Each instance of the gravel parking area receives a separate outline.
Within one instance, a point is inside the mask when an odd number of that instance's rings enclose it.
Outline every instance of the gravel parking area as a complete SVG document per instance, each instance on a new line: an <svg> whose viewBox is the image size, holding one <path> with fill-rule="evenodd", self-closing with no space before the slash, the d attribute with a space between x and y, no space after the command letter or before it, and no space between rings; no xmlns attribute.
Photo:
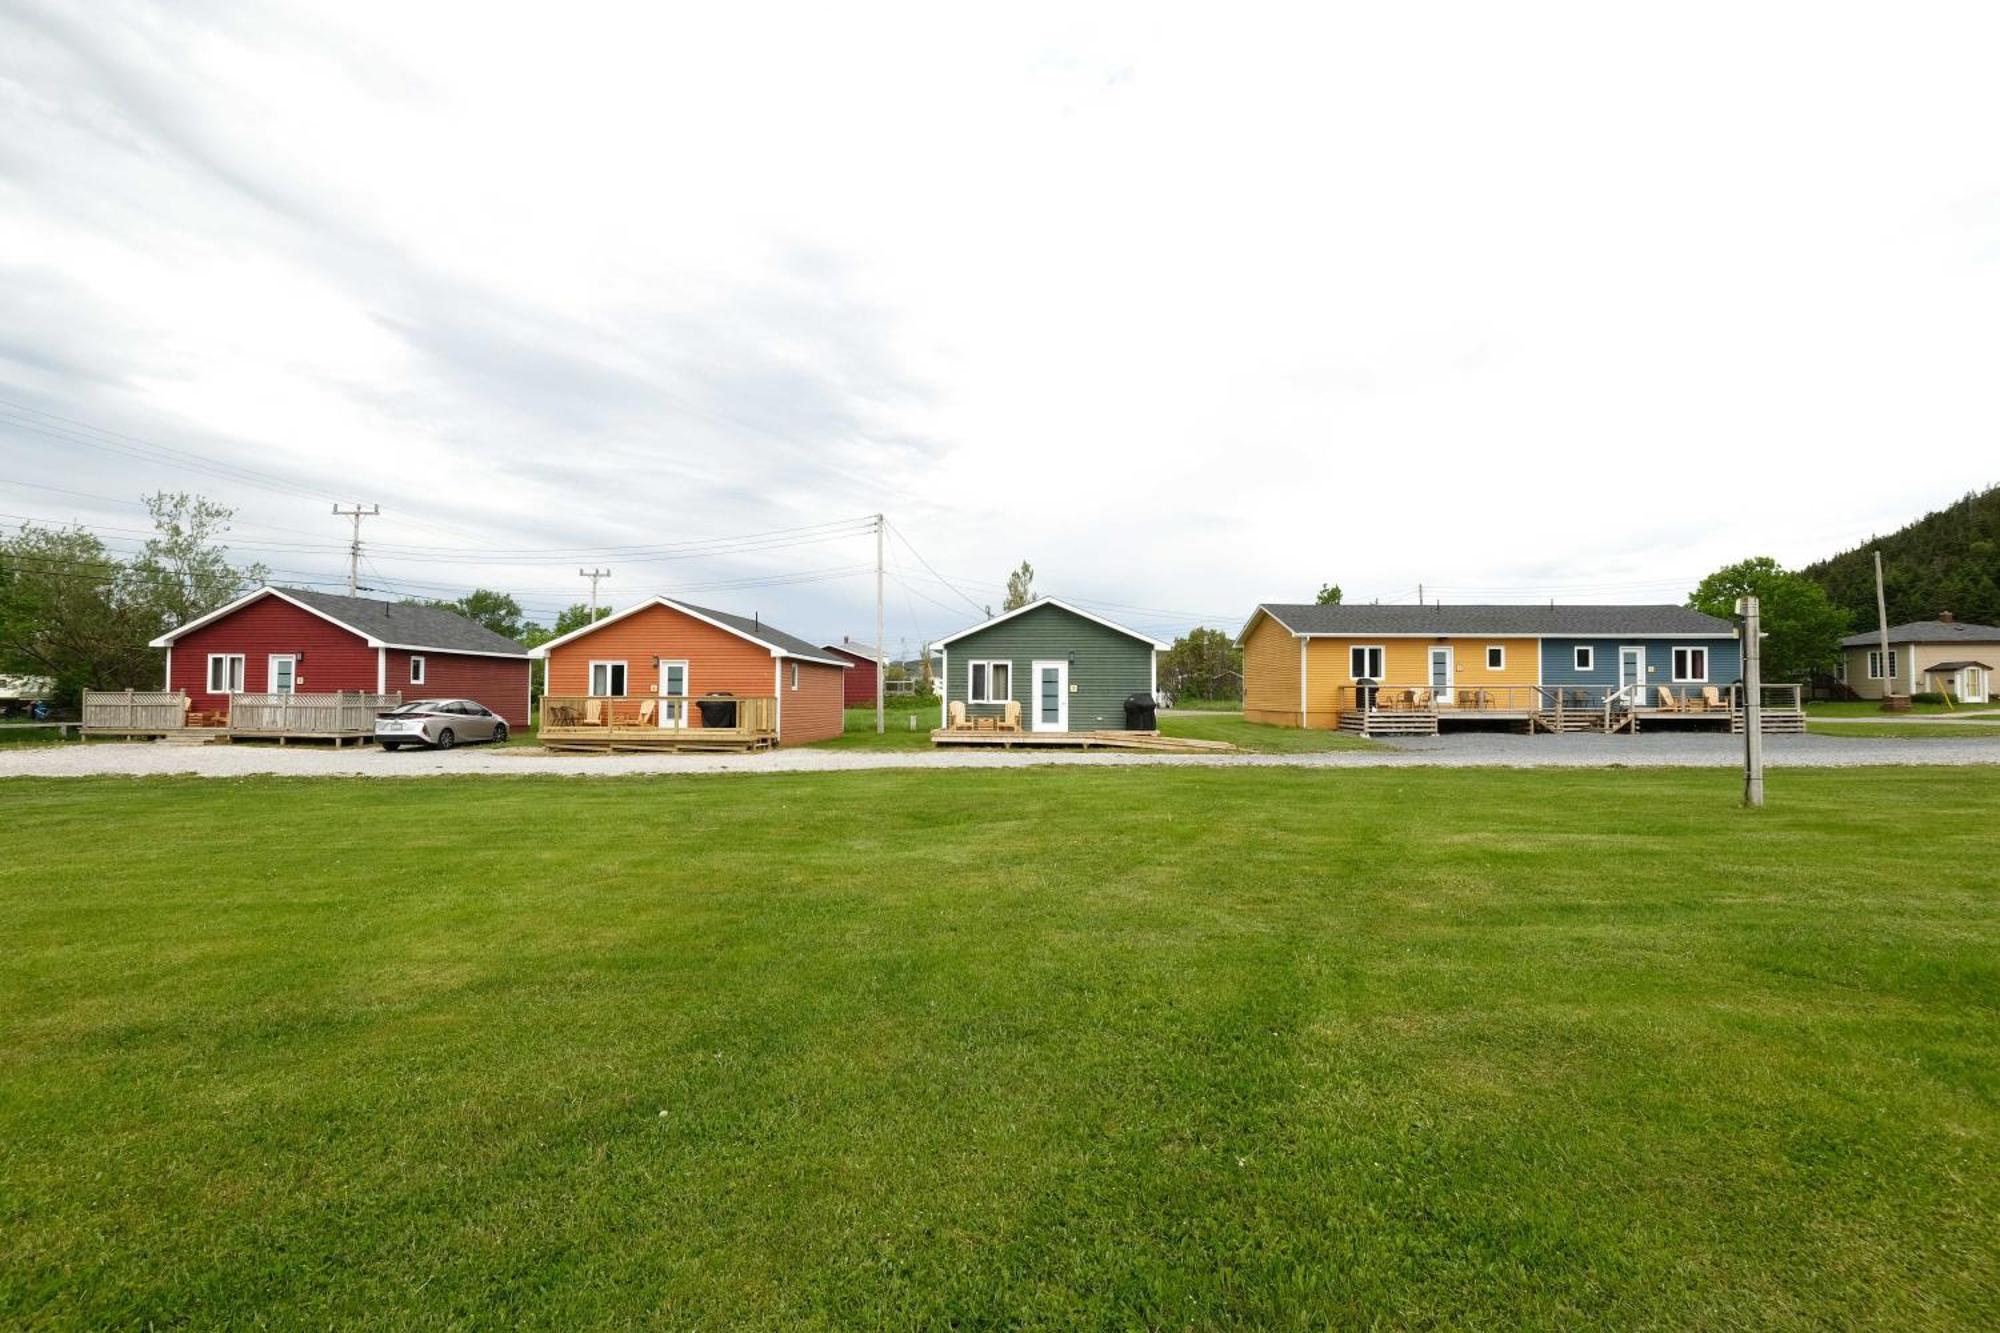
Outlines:
<svg viewBox="0 0 2000 1333"><path fill-rule="evenodd" d="M807 748L750 755L704 754L555 755L529 747L463 747L446 753L245 744L199 747L143 743L94 742L0 750L0 777L137 776L182 774L222 778L257 775L395 777L479 774L597 777L642 774L769 773L902 769L1005 768L1044 765L1288 766L1317 768L1440 767L1733 767L1742 761L1739 738L1704 734L1627 737L1581 734L1554 736L1472 733L1386 742L1383 750L1296 755L1203 755L826 751ZM1807 735L1769 737L1765 750L1771 768L1897 765L2000 765L2000 740L1975 738L1894 740Z"/></svg>

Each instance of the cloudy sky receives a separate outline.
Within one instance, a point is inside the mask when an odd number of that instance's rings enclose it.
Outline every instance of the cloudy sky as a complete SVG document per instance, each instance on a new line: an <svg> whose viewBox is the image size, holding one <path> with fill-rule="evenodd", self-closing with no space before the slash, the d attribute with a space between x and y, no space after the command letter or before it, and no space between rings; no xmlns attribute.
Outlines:
<svg viewBox="0 0 2000 1333"><path fill-rule="evenodd" d="M1200 6L685 6L0 2L0 522L80 520L128 550L144 523L141 492L195 488L239 506L236 546L290 583L343 580L346 527L331 502L379 502L362 582L388 592L452 595L477 583L510 589L543 617L584 594L579 565L611 567L610 599L674 590L817 637L872 632L874 543L853 519L890 515L889 646L959 628L1025 557L1042 588L1163 634L1340 582L1353 598L1677 601L1704 571L1751 553L1804 563L2000 479L2000 96L1992 6Z"/></svg>

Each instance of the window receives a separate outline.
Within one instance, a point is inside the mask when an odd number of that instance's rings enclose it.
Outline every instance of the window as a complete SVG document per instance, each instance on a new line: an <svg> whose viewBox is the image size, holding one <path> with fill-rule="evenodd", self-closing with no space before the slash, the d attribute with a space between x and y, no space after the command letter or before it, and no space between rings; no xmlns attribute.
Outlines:
<svg viewBox="0 0 2000 1333"><path fill-rule="evenodd" d="M212 694L230 694L242 692L244 688L245 657L241 654L212 654L208 656L208 676L207 691Z"/></svg>
<svg viewBox="0 0 2000 1333"><path fill-rule="evenodd" d="M296 655L274 654L269 657L267 667L267 689L270 693L287 694L296 692Z"/></svg>
<svg viewBox="0 0 2000 1333"><path fill-rule="evenodd" d="M1003 660L977 661L968 663L968 701L972 703L1004 703L1011 699L1011 662Z"/></svg>
<svg viewBox="0 0 2000 1333"><path fill-rule="evenodd" d="M1699 683L1708 681L1708 651L1706 647L1675 647L1672 652L1673 680L1677 683L1691 682Z"/></svg>
<svg viewBox="0 0 2000 1333"><path fill-rule="evenodd" d="M1867 655L1867 677L1874 680L1886 679L1882 669L1882 655L1879 649L1869 651ZM1892 678L1896 675L1898 654L1897 650L1891 649L1888 655L1888 669L1887 678Z"/></svg>
<svg viewBox="0 0 2000 1333"><path fill-rule="evenodd" d="M1589 672L1594 670L1594 646L1582 645L1574 648L1574 669L1579 672Z"/></svg>
<svg viewBox="0 0 2000 1333"><path fill-rule="evenodd" d="M414 655L409 658L409 683L420 685L426 682L426 659L422 656Z"/></svg>
<svg viewBox="0 0 2000 1333"><path fill-rule="evenodd" d="M1366 679L1379 681L1384 675L1384 649L1380 646L1350 646L1350 678L1356 680Z"/></svg>
<svg viewBox="0 0 2000 1333"><path fill-rule="evenodd" d="M796 661L790 664L789 683L789 689L795 691L799 689L800 681L800 666Z"/></svg>
<svg viewBox="0 0 2000 1333"><path fill-rule="evenodd" d="M1501 645L1489 645L1486 649L1486 666L1488 670L1496 671L1505 670L1505 647Z"/></svg>
<svg viewBox="0 0 2000 1333"><path fill-rule="evenodd" d="M627 667L624 661L604 661L590 663L590 695L600 697L622 697L626 694L627 678Z"/></svg>

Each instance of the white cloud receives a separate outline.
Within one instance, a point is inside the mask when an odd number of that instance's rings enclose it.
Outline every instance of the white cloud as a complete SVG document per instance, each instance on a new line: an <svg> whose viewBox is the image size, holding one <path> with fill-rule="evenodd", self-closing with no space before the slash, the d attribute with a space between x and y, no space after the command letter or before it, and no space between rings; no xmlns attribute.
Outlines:
<svg viewBox="0 0 2000 1333"><path fill-rule="evenodd" d="M1755 552L1803 562L1993 481L2000 177L1988 144L2000 97L1985 65L1996 23L1982 6L1895 16L1857 7L1507 7L959 12L948 7L240 7L18 7L0 27L0 397L383 503L382 543L608 547L776 528L886 509L939 569L994 585L1025 556L1050 591L1153 609L1132 619L1155 630L1342 582L1351 594L1401 595L1421 581L1453 598L1673 599L1708 567ZM341 536L320 503L63 444L0 419L5 474L92 495L195 484L241 503L247 532ZM867 578L713 594L808 634L864 633L873 613ZM503 583L544 608L577 596L574 558L531 567L383 552L380 573L403 583ZM618 592L865 562L866 541L619 571ZM5 510L131 524L131 513L0 482ZM892 586L891 631L919 640L956 616ZM335 553L275 549L270 564L333 578Z"/></svg>

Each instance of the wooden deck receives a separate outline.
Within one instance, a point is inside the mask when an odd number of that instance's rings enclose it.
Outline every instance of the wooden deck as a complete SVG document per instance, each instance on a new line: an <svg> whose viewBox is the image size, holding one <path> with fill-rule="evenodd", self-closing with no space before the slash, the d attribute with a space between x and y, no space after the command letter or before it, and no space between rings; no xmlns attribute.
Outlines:
<svg viewBox="0 0 2000 1333"><path fill-rule="evenodd" d="M935 728L931 734L932 744L949 748L1052 749L1087 750L1091 749L1173 753L1237 753L1239 748L1226 742L1162 736L1158 731L1101 730L1078 732L1037 732L1028 730L1008 731L985 728Z"/></svg>
<svg viewBox="0 0 2000 1333"><path fill-rule="evenodd" d="M773 748L778 744L776 696L733 698L735 725L709 725L704 722L702 699L683 696L604 697L546 696L542 701L539 741L546 750L570 753L669 752L744 752Z"/></svg>
<svg viewBox="0 0 2000 1333"><path fill-rule="evenodd" d="M401 703L401 695L354 692L310 694L239 694L231 696L228 711L211 714L192 712L189 698L183 691L85 691L83 700L81 732L84 736L158 740L178 744L200 745L251 739L275 740L281 745L291 741L331 741L337 748L349 742L364 744L372 740L376 714Z"/></svg>
<svg viewBox="0 0 2000 1333"><path fill-rule="evenodd" d="M1674 696L1681 706L1632 706L1629 690L1592 686L1489 687L1435 692L1422 686L1382 686L1371 689L1343 688L1338 704L1337 729L1364 736L1435 735L1457 726L1504 724L1535 734L1590 732L1636 734L1650 726L1654 730L1719 728L1740 735L1746 723L1738 686L1717 687L1714 702L1686 688ZM1803 734L1807 728L1799 685L1764 686L1761 730L1766 734ZM1657 687L1647 686L1641 693L1657 701Z"/></svg>

